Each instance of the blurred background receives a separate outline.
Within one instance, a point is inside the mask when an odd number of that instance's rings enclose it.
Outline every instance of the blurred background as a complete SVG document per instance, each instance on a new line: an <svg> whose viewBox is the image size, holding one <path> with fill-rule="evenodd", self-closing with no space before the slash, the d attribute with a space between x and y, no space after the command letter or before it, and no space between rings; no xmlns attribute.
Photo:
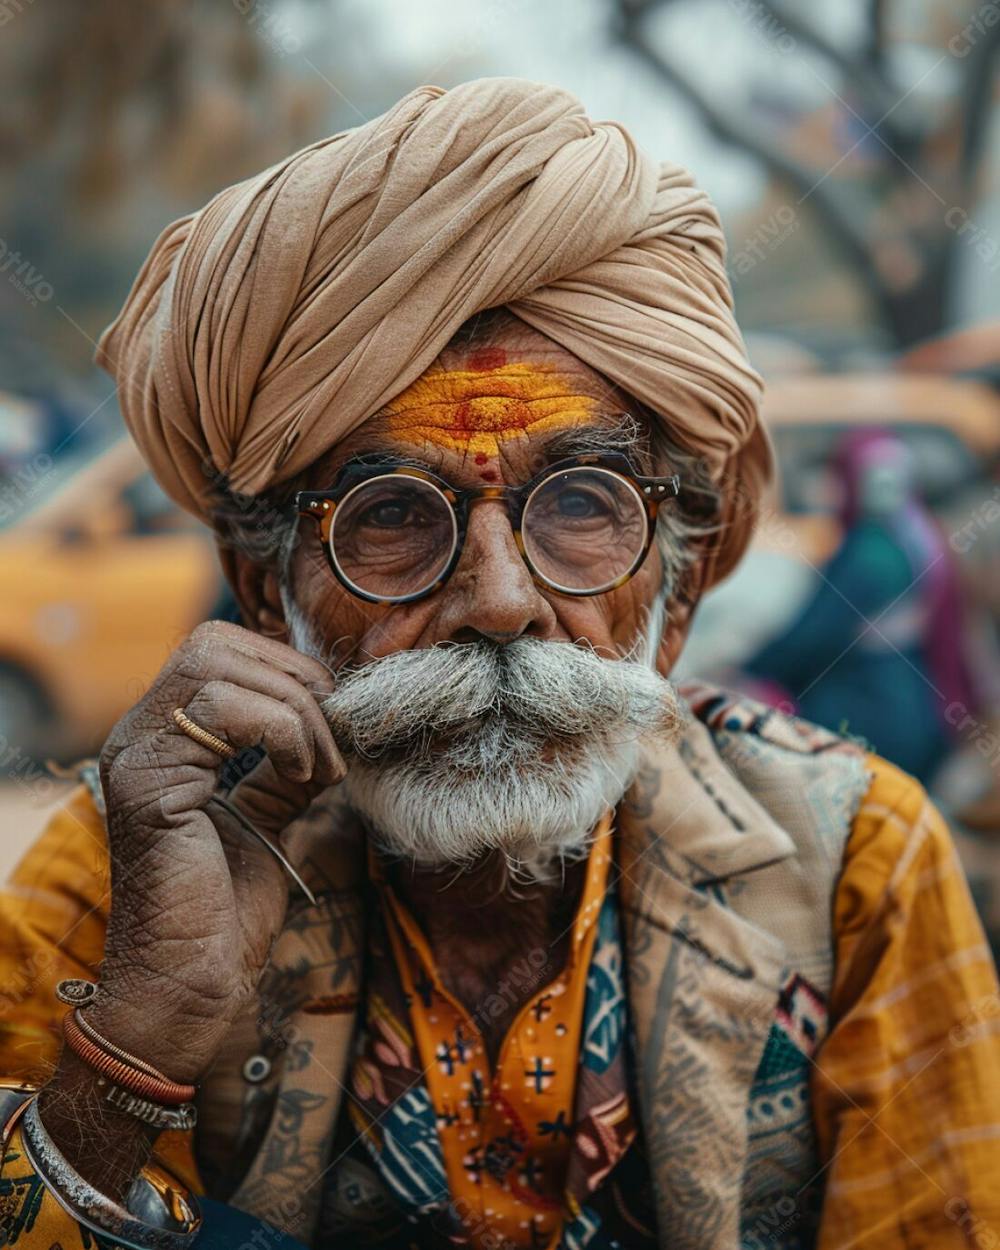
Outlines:
<svg viewBox="0 0 1000 1250"><path fill-rule="evenodd" d="M156 233L216 191L311 141L374 116L415 86L504 73L555 82L577 93L592 116L624 122L650 153L687 165L721 208L738 315L768 388L766 412L782 468L755 545L741 570L703 603L681 672L725 683L859 739L921 778L948 814L992 940L1000 939L1000 131L997 102L1000 5L952 0L845 0L821 7L748 0L149 0L0 0L0 79L5 84L0 149L0 866L5 872L68 786L44 766L91 753L196 622L229 610L210 540L160 495L126 441L110 381L91 364L96 337L117 311Z"/></svg>

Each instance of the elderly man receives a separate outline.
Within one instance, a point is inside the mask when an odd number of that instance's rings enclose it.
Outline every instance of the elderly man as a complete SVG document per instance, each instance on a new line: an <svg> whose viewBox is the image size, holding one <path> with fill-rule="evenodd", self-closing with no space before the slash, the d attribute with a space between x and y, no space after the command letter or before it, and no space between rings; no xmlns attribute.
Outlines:
<svg viewBox="0 0 1000 1250"><path fill-rule="evenodd" d="M699 596L734 565L747 543L770 458L757 418L758 387L732 317L717 216L682 169L651 164L619 126L591 124L575 100L554 88L504 79L413 92L381 118L312 147L221 195L162 234L99 355L115 375L128 428L167 492L214 527L244 624L208 623L181 644L18 870L2 908L5 978L2 1202L9 1244L24 1246L603 1247L969 1247L1000 1235L1000 1053L996 978L945 828L914 781L835 736L702 686L679 692L667 681Z"/></svg>

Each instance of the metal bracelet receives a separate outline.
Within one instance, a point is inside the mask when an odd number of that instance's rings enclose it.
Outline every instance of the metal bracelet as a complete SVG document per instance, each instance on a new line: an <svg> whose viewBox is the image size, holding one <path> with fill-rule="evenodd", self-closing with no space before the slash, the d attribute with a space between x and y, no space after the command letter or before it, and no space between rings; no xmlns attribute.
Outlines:
<svg viewBox="0 0 1000 1250"><path fill-rule="evenodd" d="M167 1203L141 1174L132 1185L124 1207L94 1188L75 1171L49 1136L39 1116L37 1098L33 1098L21 1119L23 1127L22 1141L29 1160L46 1186L74 1219L96 1234L110 1235L126 1245L146 1250L186 1250L201 1226L201 1218L195 1203ZM142 1218L134 1216L132 1208L142 1209Z"/></svg>
<svg viewBox="0 0 1000 1250"><path fill-rule="evenodd" d="M78 1008L72 1013L75 1022L84 1035L106 1052L118 1060L135 1068L156 1080L169 1083L169 1078L157 1069L111 1042L88 1023Z"/></svg>
<svg viewBox="0 0 1000 1250"><path fill-rule="evenodd" d="M97 1085L108 1084L108 1090L104 1100L117 1110L130 1114L157 1129L173 1129L186 1131L194 1128L197 1121L197 1110L193 1103L187 1102L174 1106L166 1106L140 1097L123 1088L107 1082L102 1077Z"/></svg>
<svg viewBox="0 0 1000 1250"><path fill-rule="evenodd" d="M77 1012L67 1013L62 1022L64 1038L69 1048L89 1067L110 1082L127 1089L135 1095L164 1106L175 1106L192 1101L196 1093L195 1085L182 1085L168 1080L160 1075L150 1076L148 1071L143 1071L116 1057L86 1035L77 1022Z"/></svg>

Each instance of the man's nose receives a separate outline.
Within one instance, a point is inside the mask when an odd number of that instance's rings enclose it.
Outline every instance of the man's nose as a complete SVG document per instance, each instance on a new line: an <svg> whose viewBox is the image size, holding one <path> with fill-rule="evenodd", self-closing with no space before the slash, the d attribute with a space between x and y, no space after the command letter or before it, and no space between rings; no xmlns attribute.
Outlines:
<svg viewBox="0 0 1000 1250"><path fill-rule="evenodd" d="M485 637L499 643L509 642L523 635L549 638L556 630L555 613L534 582L517 546L505 506L500 501L481 501L471 506L464 548L457 567L443 590L441 636L452 641L466 642Z"/></svg>

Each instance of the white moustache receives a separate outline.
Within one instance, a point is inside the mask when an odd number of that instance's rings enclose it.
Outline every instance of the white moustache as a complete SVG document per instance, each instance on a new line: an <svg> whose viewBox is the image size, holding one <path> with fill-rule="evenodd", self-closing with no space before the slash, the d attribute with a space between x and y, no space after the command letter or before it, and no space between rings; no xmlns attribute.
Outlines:
<svg viewBox="0 0 1000 1250"><path fill-rule="evenodd" d="M320 702L339 748L355 758L379 759L387 754L417 756L432 751L439 760L442 741L474 735L497 743L500 729L504 740L520 739L522 744L566 744L586 737L627 741L650 734L675 732L678 709L671 684L647 666L628 659L604 660L590 647L523 638L501 646L488 642L440 644L427 649L398 652L339 674L336 690Z"/></svg>

